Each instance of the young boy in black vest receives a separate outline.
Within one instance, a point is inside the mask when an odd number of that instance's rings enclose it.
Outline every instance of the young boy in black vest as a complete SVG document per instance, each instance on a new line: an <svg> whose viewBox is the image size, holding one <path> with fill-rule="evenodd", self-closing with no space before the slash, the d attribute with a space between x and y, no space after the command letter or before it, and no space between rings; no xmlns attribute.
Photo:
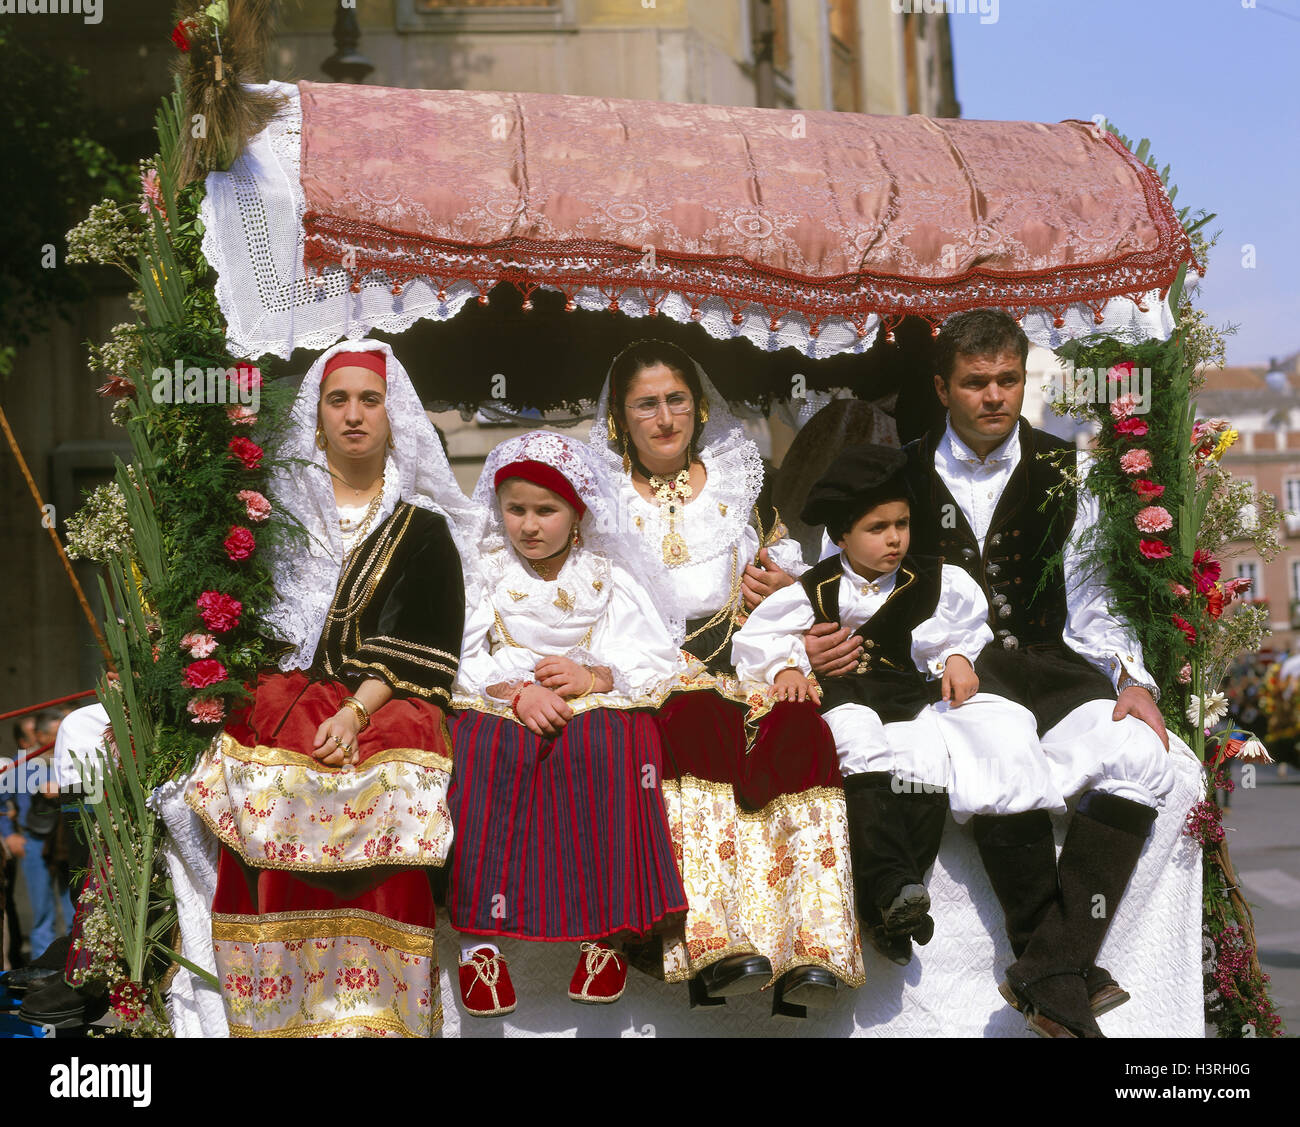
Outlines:
<svg viewBox="0 0 1300 1127"><path fill-rule="evenodd" d="M835 738L844 780L858 914L868 938L884 956L903 966L912 958L911 942L928 943L934 928L924 876L936 858L949 805L950 752L962 756L965 793L953 797L953 813L961 820L985 809L987 795L1008 792L1002 773L1030 761L1034 738L1032 716L1022 708L979 691L973 663L992 638L985 597L970 575L937 557L910 555L910 496L901 472L907 460L900 451L879 445L846 447L811 491L801 518L810 525L824 524L841 553L824 559L797 582L772 594L753 612L734 640L732 655L739 676L772 684L777 699L816 700ZM817 622L838 622L862 637L862 657L853 673L813 682L802 635ZM1049 785L1042 770L1031 773L1030 790Z"/></svg>

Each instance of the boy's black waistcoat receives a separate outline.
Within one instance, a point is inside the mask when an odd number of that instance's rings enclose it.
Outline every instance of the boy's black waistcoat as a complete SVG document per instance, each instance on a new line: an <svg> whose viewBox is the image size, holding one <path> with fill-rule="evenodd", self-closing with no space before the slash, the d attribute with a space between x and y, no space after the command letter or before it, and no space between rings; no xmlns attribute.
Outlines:
<svg viewBox="0 0 1300 1127"><path fill-rule="evenodd" d="M863 639L864 649L856 672L822 679L822 712L849 702L872 708L884 723L911 720L927 705L941 697L939 681L928 681L911 660L912 631L935 614L941 591L942 558L907 554L899 565L893 591L874 615L854 632ZM811 603L817 623L841 621L838 598L843 570L839 555L824 560L804 574L800 580Z"/></svg>

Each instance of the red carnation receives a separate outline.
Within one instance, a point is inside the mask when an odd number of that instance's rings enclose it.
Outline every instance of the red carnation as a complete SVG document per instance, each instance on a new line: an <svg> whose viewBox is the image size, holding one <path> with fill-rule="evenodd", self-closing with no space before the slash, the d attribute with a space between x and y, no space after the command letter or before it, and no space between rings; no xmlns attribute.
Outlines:
<svg viewBox="0 0 1300 1127"><path fill-rule="evenodd" d="M134 382L129 378L119 375L115 375L97 389L99 395L106 398L121 398L134 395L136 390Z"/></svg>
<svg viewBox="0 0 1300 1127"><path fill-rule="evenodd" d="M238 436L231 439L228 445L229 452L240 461L246 470L256 470L263 456L263 449L257 444L244 436Z"/></svg>
<svg viewBox="0 0 1300 1127"><path fill-rule="evenodd" d="M1108 373L1108 381L1112 382L1127 381L1131 381L1133 372L1135 365L1134 361L1124 361L1112 367Z"/></svg>
<svg viewBox="0 0 1300 1127"><path fill-rule="evenodd" d="M1207 596L1221 576L1221 564L1209 553L1198 549L1194 552L1193 561L1193 577L1197 592Z"/></svg>
<svg viewBox="0 0 1300 1127"><path fill-rule="evenodd" d="M1140 478L1133 482L1133 489L1144 503L1160 497L1165 491L1165 487L1144 478Z"/></svg>
<svg viewBox="0 0 1300 1127"><path fill-rule="evenodd" d="M219 633L227 631L238 625L242 608L242 603L230 596L214 591L206 591L198 598L197 605L206 626L209 630Z"/></svg>
<svg viewBox="0 0 1300 1127"><path fill-rule="evenodd" d="M190 21L186 19L181 19L175 26L171 34L171 39L177 48L183 52L190 52L191 46L187 33Z"/></svg>
<svg viewBox="0 0 1300 1127"><path fill-rule="evenodd" d="M1168 558L1172 553L1172 549L1166 544L1158 540L1142 539L1139 543L1139 550L1146 559L1161 559Z"/></svg>
<svg viewBox="0 0 1300 1127"><path fill-rule="evenodd" d="M222 542L231 561L241 561L248 558L255 549L255 540L250 530L240 526L231 526L228 537Z"/></svg>
<svg viewBox="0 0 1300 1127"><path fill-rule="evenodd" d="M196 689L205 688L223 681L227 678L227 671L225 666L219 661L215 659L204 659L193 662L184 669L184 681L188 687Z"/></svg>
<svg viewBox="0 0 1300 1127"><path fill-rule="evenodd" d="M1146 436L1149 429L1147 423L1138 417L1129 417L1115 423L1114 429L1116 433L1137 438Z"/></svg>
<svg viewBox="0 0 1300 1127"><path fill-rule="evenodd" d="M1197 637L1196 629L1188 622L1179 615L1174 614L1171 617L1175 625L1180 629L1189 645L1195 645Z"/></svg>

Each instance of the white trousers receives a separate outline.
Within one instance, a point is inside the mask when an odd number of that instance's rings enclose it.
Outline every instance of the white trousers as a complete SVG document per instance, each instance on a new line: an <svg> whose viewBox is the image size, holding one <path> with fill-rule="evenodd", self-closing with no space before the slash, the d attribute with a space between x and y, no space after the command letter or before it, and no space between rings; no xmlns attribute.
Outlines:
<svg viewBox="0 0 1300 1127"><path fill-rule="evenodd" d="M953 818L960 824L975 814L1012 814L1040 808L1062 813L1066 805L1037 737L1034 716L1025 708L994 694L978 693L957 708L941 703L927 706L911 721L883 724L874 710L858 704L845 704L828 711L823 717L834 736L842 774L889 772L905 783L946 787Z"/></svg>
<svg viewBox="0 0 1300 1127"><path fill-rule="evenodd" d="M1170 756L1152 728L1131 714L1116 722L1112 718L1115 701L1093 700L1074 709L1041 737L1041 745L1057 791L1069 798L1092 788L1154 808L1161 808L1178 780Z"/></svg>

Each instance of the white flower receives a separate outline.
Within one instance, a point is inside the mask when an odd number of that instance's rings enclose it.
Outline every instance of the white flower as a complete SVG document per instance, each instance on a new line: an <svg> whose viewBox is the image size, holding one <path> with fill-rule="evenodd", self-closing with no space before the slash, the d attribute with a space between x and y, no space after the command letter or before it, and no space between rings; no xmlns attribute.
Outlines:
<svg viewBox="0 0 1300 1127"><path fill-rule="evenodd" d="M1186 714L1190 723L1211 726L1223 719L1227 715L1228 707L1225 695L1216 691L1208 695L1204 700L1204 716L1201 715L1202 700L1196 694L1192 694Z"/></svg>
<svg viewBox="0 0 1300 1127"><path fill-rule="evenodd" d="M1260 761L1264 763L1272 763L1273 761L1268 753L1264 744L1257 738L1252 737L1244 743L1238 753L1237 758L1243 761Z"/></svg>

